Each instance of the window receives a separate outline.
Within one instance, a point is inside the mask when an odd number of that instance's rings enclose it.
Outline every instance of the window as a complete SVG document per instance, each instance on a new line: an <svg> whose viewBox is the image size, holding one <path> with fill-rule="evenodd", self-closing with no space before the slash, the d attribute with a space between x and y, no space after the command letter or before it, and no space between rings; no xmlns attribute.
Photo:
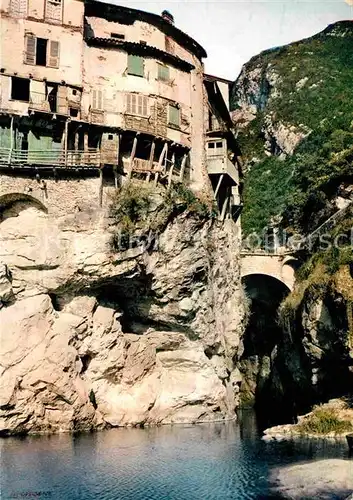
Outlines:
<svg viewBox="0 0 353 500"><path fill-rule="evenodd" d="M59 41L53 41L41 38L38 38L31 34L27 34L25 37L25 54L24 61L26 64L46 66L48 67L57 68L59 67Z"/></svg>
<svg viewBox="0 0 353 500"><path fill-rule="evenodd" d="M143 95L135 94L127 94L126 111L129 114L137 115L147 117L148 115L148 97Z"/></svg>
<svg viewBox="0 0 353 500"><path fill-rule="evenodd" d="M179 127L180 125L180 110L177 106L171 105L169 105L168 116L168 123L169 125L173 125Z"/></svg>
<svg viewBox="0 0 353 500"><path fill-rule="evenodd" d="M20 78L16 77L12 77L11 80L11 99L23 101L25 102L29 102L30 96L30 80L28 79Z"/></svg>
<svg viewBox="0 0 353 500"><path fill-rule="evenodd" d="M102 111L104 110L103 97L103 91L99 89L94 89L93 91L92 89L91 102L91 108L94 110L98 110Z"/></svg>
<svg viewBox="0 0 353 500"><path fill-rule="evenodd" d="M215 143L213 142L209 142L208 145L209 150L210 149L214 149L215 147Z"/></svg>
<svg viewBox="0 0 353 500"><path fill-rule="evenodd" d="M28 4L28 0L10 0L10 10L11 14L16 15L21 17L25 17L27 14Z"/></svg>
<svg viewBox="0 0 353 500"><path fill-rule="evenodd" d="M45 9L45 19L47 20L61 22L62 20L62 1L60 0L46 0Z"/></svg>
<svg viewBox="0 0 353 500"><path fill-rule="evenodd" d="M158 80L167 81L171 80L170 79L170 76L169 67L159 63L157 63L158 67Z"/></svg>
<svg viewBox="0 0 353 500"><path fill-rule="evenodd" d="M128 55L128 66L127 73L133 75L143 77L144 75L144 59L141 57L133 55L129 54L131 55Z"/></svg>
<svg viewBox="0 0 353 500"><path fill-rule="evenodd" d="M223 147L223 143L221 142L217 142L216 144L216 148L220 149L221 148Z"/></svg>
<svg viewBox="0 0 353 500"><path fill-rule="evenodd" d="M37 38L36 41L36 65L46 66L47 60L47 44L48 40L47 39Z"/></svg>
<svg viewBox="0 0 353 500"><path fill-rule="evenodd" d="M111 38L113 38L123 40L125 39L125 35L124 34L116 33L111 33Z"/></svg>

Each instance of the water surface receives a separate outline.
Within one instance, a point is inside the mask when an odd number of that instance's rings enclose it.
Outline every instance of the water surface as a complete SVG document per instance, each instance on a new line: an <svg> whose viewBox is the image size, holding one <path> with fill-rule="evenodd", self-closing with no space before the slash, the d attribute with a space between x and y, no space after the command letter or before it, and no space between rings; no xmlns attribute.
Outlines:
<svg viewBox="0 0 353 500"><path fill-rule="evenodd" d="M316 441L304 440L295 442L267 443L261 441L253 414L244 413L240 423L233 422L224 424L203 424L195 426L167 426L144 429L114 429L94 434L41 436L1 439L2 482L1 499L34 498L56 500L225 500L259 499L274 498L271 494L270 476L273 469L281 465L325 458L348 458L348 447L344 441Z"/></svg>

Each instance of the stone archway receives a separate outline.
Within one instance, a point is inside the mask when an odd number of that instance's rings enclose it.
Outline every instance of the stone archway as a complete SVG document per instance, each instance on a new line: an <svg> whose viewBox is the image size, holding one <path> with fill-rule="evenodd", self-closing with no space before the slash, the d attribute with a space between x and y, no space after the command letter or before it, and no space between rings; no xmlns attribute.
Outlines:
<svg viewBox="0 0 353 500"><path fill-rule="evenodd" d="M0 222L9 217L17 216L21 211L26 209L30 207L33 207L47 214L48 210L46 206L38 199L32 196L25 193L18 193L10 193L0 196Z"/></svg>
<svg viewBox="0 0 353 500"><path fill-rule="evenodd" d="M243 336L243 352L239 361L239 368L242 374L241 397L244 406L254 406L260 409L260 413L266 418L272 418L271 407L268 402L269 387L272 375L272 358L277 345L279 345L283 337L283 332L278 320L278 312L279 306L283 300L291 291L288 285L282 280L274 276L260 272L246 275L242 277L242 282L249 304L249 321ZM282 409L277 409L279 414Z"/></svg>

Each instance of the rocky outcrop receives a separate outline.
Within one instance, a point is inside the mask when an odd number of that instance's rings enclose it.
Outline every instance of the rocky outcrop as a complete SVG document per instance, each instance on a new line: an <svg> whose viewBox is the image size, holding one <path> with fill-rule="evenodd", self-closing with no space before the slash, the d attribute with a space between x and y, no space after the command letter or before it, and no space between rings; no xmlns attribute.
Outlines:
<svg viewBox="0 0 353 500"><path fill-rule="evenodd" d="M249 135L254 133L249 126L255 119L259 118L261 122L257 127L256 133L262 138L263 145L262 154L278 156L284 158L288 155L292 155L295 149L305 137L309 136L310 130L302 124L299 126L284 122L278 119L272 109L272 103L281 96L281 77L275 67L269 63L265 63L261 55L254 58L244 66L237 80L232 87L232 119L238 131L246 129ZM252 161L251 157L246 160Z"/></svg>
<svg viewBox="0 0 353 500"><path fill-rule="evenodd" d="M237 255L237 238L232 220L222 225L184 212L172 220L160 234L156 248L147 250L139 246L118 252L111 250L111 225L104 212L79 212L60 218L50 217L35 206L23 204L17 209L12 205L10 214L3 214L1 226L1 260L3 264L0 280L1 307L1 434L53 432L96 429L112 426L210 421L234 418L240 382L235 365L244 316Z"/></svg>
<svg viewBox="0 0 353 500"><path fill-rule="evenodd" d="M353 429L353 406L351 400L337 399L333 399L327 403L314 407L314 410L304 415L299 416L296 424L288 424L271 427L264 430L263 440L276 440L291 439L299 437L306 437L322 439L323 438L337 438L344 437L348 434L352 433Z"/></svg>
<svg viewBox="0 0 353 500"><path fill-rule="evenodd" d="M306 463L278 467L272 471L271 480L274 485L272 492L275 497L294 500L301 500L317 498L324 500L330 500L334 498L341 499L351 500L353 487L353 464L352 460L335 459L327 459L325 460L318 460Z"/></svg>

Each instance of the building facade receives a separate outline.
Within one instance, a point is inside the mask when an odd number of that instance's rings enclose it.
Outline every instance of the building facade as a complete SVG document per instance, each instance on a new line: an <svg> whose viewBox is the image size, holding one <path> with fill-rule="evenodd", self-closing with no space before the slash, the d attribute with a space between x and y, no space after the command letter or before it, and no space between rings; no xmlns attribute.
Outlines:
<svg viewBox="0 0 353 500"><path fill-rule="evenodd" d="M237 151L227 108L227 82L205 76L203 62L206 52L199 44L176 27L172 15L165 11L161 16L137 10L90 0L2 0L0 90L0 167L3 174L10 168L13 175L34 175L38 178L81 172L83 176L109 178L114 186L135 175L146 179L165 182L188 181L195 190L201 190L210 178L222 218L234 214L234 205L240 205Z"/></svg>

